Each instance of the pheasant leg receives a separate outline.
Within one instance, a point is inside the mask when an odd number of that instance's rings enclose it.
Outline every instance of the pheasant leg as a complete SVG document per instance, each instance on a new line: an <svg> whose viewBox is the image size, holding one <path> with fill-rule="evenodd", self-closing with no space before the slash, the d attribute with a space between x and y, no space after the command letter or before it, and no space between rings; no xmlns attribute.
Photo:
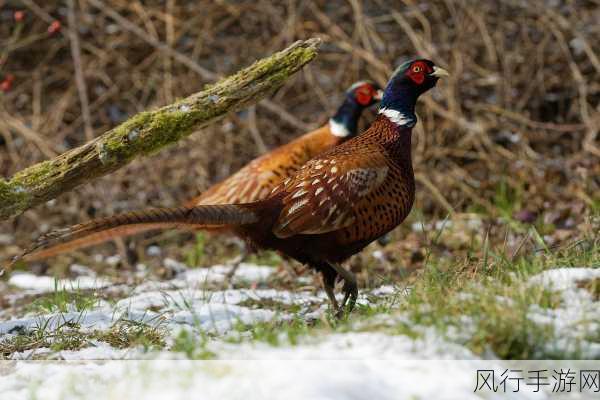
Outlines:
<svg viewBox="0 0 600 400"><path fill-rule="evenodd" d="M337 275L335 272L332 274L333 271L322 271L323 284L324 290L328 297L331 304L332 310L337 311L339 309L339 305L335 296L334 291L335 283L335 279Z"/></svg>
<svg viewBox="0 0 600 400"><path fill-rule="evenodd" d="M357 281L355 275L351 271L347 270L340 265L335 263L330 263L331 267L343 278L344 282L343 291L345 295L343 300L337 312L337 317L340 318L346 313L350 313L353 309L355 305L357 298L358 294L358 290Z"/></svg>
<svg viewBox="0 0 600 400"><path fill-rule="evenodd" d="M242 249L241 254L237 256L233 259L227 262L227 265L230 266L230 270L226 273L225 279L226 283L230 284L231 285L234 276L241 263L245 260L248 255L248 253L244 250L246 249Z"/></svg>

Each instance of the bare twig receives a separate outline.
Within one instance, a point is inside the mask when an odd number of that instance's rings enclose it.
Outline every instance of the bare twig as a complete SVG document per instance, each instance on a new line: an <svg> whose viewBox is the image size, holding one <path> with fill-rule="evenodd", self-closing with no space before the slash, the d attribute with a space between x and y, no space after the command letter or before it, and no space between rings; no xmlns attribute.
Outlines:
<svg viewBox="0 0 600 400"><path fill-rule="evenodd" d="M437 200L442 207L446 210L448 214L453 215L454 213L454 209L451 205L438 189L431 181L428 177L421 173L416 173L415 176L416 180L422 183L433 195L435 200Z"/></svg>
<svg viewBox="0 0 600 400"><path fill-rule="evenodd" d="M158 50L167 54L177 61L191 69L206 80L213 81L218 79L219 75L198 64L198 63L184 54L179 52L168 45L147 35L143 30L122 16L100 0L86 0L96 7L102 12L114 19L120 26L134 34ZM289 113L280 106L268 100L263 100L260 105L269 110L274 111L285 121L298 128L305 130L309 127Z"/></svg>
<svg viewBox="0 0 600 400"><path fill-rule="evenodd" d="M85 136L88 141L92 140L94 136L91 120L87 90L81 59L81 51L77 29L77 21L75 13L75 7L74 0L67 0L68 10L69 35L71 51L75 72L75 77L81 108L85 131Z"/></svg>
<svg viewBox="0 0 600 400"><path fill-rule="evenodd" d="M46 142L37 132L30 128L19 120L4 112L0 116L0 124L4 125L9 128L12 129L20 134L27 140L35 144L42 154L43 154L47 157L53 157L57 155L58 151L50 146Z"/></svg>
<svg viewBox="0 0 600 400"><path fill-rule="evenodd" d="M253 138L257 148L259 154L263 154L267 152L268 149L261 135L257 126L256 117L256 108L257 107L253 106L249 108L248 125Z"/></svg>
<svg viewBox="0 0 600 400"><path fill-rule="evenodd" d="M87 0L87 2L91 4L100 11L114 20L123 28L132 33L153 47L166 54L197 73L206 80L213 81L219 78L217 74L203 67L193 60L185 55L175 50L168 45L150 36L139 27L122 16L107 4L100 0Z"/></svg>

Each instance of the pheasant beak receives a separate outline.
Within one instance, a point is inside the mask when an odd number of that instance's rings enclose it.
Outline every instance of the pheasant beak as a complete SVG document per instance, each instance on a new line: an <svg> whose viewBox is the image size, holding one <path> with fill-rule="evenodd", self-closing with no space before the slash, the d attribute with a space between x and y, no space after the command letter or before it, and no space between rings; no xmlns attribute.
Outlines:
<svg viewBox="0 0 600 400"><path fill-rule="evenodd" d="M378 101L378 102L382 100L384 91L380 89L378 90L377 90L374 96L373 95L374 100Z"/></svg>
<svg viewBox="0 0 600 400"><path fill-rule="evenodd" d="M433 71L430 76L434 76L439 78L445 76L450 76L450 74L444 69L440 67L434 66L433 67Z"/></svg>

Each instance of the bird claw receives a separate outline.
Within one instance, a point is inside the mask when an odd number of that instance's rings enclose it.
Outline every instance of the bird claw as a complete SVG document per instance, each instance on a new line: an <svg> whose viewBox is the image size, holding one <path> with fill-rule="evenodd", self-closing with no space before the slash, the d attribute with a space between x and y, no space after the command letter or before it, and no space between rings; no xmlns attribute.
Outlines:
<svg viewBox="0 0 600 400"><path fill-rule="evenodd" d="M346 280L345 279L344 284L342 289L345 295L343 300L338 309L336 313L336 318L341 319L350 313L353 309L356 303L358 295L358 287L356 281Z"/></svg>

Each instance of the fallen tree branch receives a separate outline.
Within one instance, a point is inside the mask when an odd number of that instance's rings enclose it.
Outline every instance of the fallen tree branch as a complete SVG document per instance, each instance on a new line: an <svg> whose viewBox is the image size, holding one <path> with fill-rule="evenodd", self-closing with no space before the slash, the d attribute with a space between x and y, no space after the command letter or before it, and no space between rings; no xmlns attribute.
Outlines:
<svg viewBox="0 0 600 400"><path fill-rule="evenodd" d="M189 135L196 130L218 121L228 113L257 102L280 87L287 79L315 57L320 40L312 39L297 42L282 51L261 60L231 76L223 79L200 92L154 111L143 112L133 116L125 122L84 145L62 154L53 159L36 164L21 171L8 180L0 179L0 220L7 219L41 203L48 201L82 184L121 168L137 157L151 154Z"/></svg>

